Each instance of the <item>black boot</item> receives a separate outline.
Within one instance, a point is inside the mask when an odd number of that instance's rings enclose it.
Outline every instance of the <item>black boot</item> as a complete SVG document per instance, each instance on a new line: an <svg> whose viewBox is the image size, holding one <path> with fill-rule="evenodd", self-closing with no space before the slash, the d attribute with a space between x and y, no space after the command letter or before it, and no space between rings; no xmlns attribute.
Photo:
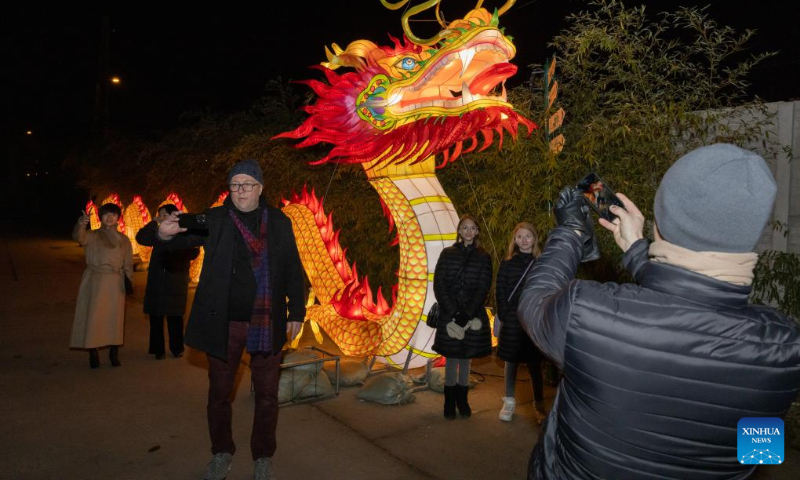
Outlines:
<svg viewBox="0 0 800 480"><path fill-rule="evenodd" d="M456 399L457 391L456 393L457 386L444 386L444 393L445 397L444 406L444 418L451 420L456 418Z"/></svg>
<svg viewBox="0 0 800 480"><path fill-rule="evenodd" d="M109 358L113 367L117 367L121 366L118 355L118 346L114 345L113 344L110 348L109 354Z"/></svg>
<svg viewBox="0 0 800 480"><path fill-rule="evenodd" d="M461 385L456 385L456 403L459 413L463 417L470 417L472 412L470 407L468 403L468 391L469 387Z"/></svg>
<svg viewBox="0 0 800 480"><path fill-rule="evenodd" d="M89 349L89 360L90 368L94 369L99 367L100 366L98 350L96 349Z"/></svg>

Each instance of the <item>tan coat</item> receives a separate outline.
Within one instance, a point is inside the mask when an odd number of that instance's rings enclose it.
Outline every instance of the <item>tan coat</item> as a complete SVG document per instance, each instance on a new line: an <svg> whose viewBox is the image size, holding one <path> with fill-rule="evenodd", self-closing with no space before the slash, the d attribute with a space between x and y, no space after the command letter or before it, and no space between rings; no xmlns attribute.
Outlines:
<svg viewBox="0 0 800 480"><path fill-rule="evenodd" d="M85 248L87 267L83 274L76 305L75 316L71 334L70 347L84 349L123 344L125 297L124 275L132 280L133 267L132 256L132 247L128 238L114 229L102 228L88 232L80 220L73 229L73 239Z"/></svg>

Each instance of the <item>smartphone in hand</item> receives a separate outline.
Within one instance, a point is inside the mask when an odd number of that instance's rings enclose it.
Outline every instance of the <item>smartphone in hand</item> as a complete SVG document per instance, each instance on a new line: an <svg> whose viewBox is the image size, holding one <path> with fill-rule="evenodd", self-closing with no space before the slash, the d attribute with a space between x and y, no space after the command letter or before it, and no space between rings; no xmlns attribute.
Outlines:
<svg viewBox="0 0 800 480"><path fill-rule="evenodd" d="M178 223L181 228L194 229L208 229L207 219L205 214L196 214L184 213L179 215L178 219Z"/></svg>
<svg viewBox="0 0 800 480"><path fill-rule="evenodd" d="M621 208L624 208L623 204L615 194L601 178L596 173L591 172L578 182L577 187L582 193L586 202L600 217L605 219L610 222L617 218L610 210L610 206L615 205Z"/></svg>

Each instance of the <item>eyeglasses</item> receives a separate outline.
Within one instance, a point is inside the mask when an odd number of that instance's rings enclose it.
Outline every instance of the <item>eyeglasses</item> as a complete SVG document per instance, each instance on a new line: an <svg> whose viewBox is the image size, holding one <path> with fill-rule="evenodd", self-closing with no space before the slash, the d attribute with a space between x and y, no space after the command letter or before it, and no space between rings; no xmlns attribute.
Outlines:
<svg viewBox="0 0 800 480"><path fill-rule="evenodd" d="M244 183L240 184L236 183L232 183L228 186L231 192L236 192L240 190L240 189L245 192L249 192L252 191L255 186L259 184L255 183Z"/></svg>

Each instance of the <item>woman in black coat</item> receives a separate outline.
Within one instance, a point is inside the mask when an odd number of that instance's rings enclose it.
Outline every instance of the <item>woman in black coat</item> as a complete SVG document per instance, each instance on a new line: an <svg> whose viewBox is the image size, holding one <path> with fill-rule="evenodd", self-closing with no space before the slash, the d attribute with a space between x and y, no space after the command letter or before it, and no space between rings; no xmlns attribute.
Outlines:
<svg viewBox="0 0 800 480"><path fill-rule="evenodd" d="M444 418L453 419L456 415L456 405L461 415L467 417L472 414L468 402L468 387L471 359L491 354L491 334L488 317L484 306L491 286L492 268L491 256L480 246L478 224L472 216L466 214L460 219L457 229L457 243L443 250L436 265L434 277L434 291L440 310L433 349L446 358L444 391L445 395Z"/></svg>
<svg viewBox="0 0 800 480"><path fill-rule="evenodd" d="M155 241L158 224L178 209L174 204L166 204L158 209L157 220L149 223L137 232L136 239L139 244L153 247L148 272L147 283L144 300L144 313L150 315L150 326L149 353L159 360L165 358L164 332L164 317L167 316L167 327L169 335L169 348L174 357L181 357L184 351L183 328L183 316L185 312L188 290L190 262L199 256L199 248L169 251L161 244Z"/></svg>
<svg viewBox="0 0 800 480"><path fill-rule="evenodd" d="M543 382L541 364L542 354L522 328L517 318L516 312L522 288L522 276L539 255L538 235L533 225L527 222L516 224L508 249L508 253L505 260L501 262L497 276L495 292L498 316L495 322L500 324L499 336L498 356L505 361L505 395L502 399L503 407L499 415L501 421L511 421L515 408L515 387L519 362L527 364L533 386L535 413L539 422L543 421L545 414L543 408Z"/></svg>

